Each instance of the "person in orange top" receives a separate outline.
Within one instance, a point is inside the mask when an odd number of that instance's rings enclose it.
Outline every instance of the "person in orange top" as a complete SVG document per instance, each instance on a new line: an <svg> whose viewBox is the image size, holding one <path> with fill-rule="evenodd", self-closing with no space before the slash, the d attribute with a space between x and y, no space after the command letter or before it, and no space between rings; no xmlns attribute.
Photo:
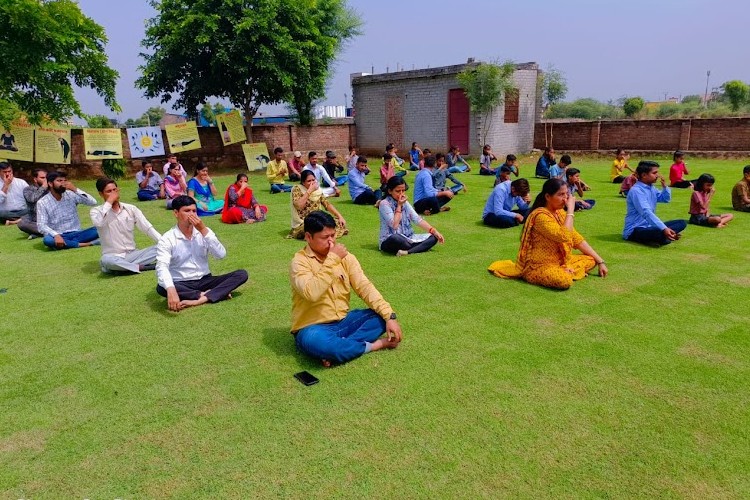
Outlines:
<svg viewBox="0 0 750 500"><path fill-rule="evenodd" d="M502 278L521 278L529 283L556 289L568 289L574 280L579 280L585 277L587 273L598 265L600 277L606 277L608 273L606 263L574 228L575 200L569 193L565 182L559 179L549 179L544 184L542 190L536 198L531 212L524 225L518 257L515 263L509 260L497 261L490 265L488 272ZM573 249L579 250L583 255L571 253Z"/></svg>

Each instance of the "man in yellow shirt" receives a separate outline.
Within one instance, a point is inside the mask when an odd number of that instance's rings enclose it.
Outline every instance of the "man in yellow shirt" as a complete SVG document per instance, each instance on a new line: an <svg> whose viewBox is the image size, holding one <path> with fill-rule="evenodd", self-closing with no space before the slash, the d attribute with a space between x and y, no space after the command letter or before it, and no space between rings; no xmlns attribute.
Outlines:
<svg viewBox="0 0 750 500"><path fill-rule="evenodd" d="M276 147L274 150L274 159L267 164L267 177L269 181L272 194L291 191L293 187L285 184L285 177L288 172L287 162L284 159L284 150L280 147Z"/></svg>
<svg viewBox="0 0 750 500"><path fill-rule="evenodd" d="M314 211L304 219L306 247L296 253L290 266L290 277L292 292L292 323L291 330L300 351L322 360L324 366L330 366L333 362L344 363L369 352L385 348L396 348L402 338L401 328L391 307L364 274L358 261L343 245L335 243L336 222L327 212ZM349 300L352 288L370 309L349 310ZM387 337L379 338L385 332Z"/></svg>

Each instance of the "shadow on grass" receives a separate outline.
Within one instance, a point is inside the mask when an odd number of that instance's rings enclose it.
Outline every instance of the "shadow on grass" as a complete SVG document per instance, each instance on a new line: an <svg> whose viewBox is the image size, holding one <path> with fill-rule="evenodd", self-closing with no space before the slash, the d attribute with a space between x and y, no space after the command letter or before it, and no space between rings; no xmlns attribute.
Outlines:
<svg viewBox="0 0 750 500"><path fill-rule="evenodd" d="M627 242L622 238L622 234L618 233L613 234L609 234L597 235L587 239L598 241L615 242Z"/></svg>
<svg viewBox="0 0 750 500"><path fill-rule="evenodd" d="M374 243L365 243L367 244L363 244L358 247L364 250L373 251L379 253L381 253L380 249L378 244Z"/></svg>
<svg viewBox="0 0 750 500"><path fill-rule="evenodd" d="M308 370L322 367L320 362L301 353L297 350L294 337L287 328L279 327L267 328L263 330L262 337L263 344L275 354L278 358L293 358L301 369Z"/></svg>

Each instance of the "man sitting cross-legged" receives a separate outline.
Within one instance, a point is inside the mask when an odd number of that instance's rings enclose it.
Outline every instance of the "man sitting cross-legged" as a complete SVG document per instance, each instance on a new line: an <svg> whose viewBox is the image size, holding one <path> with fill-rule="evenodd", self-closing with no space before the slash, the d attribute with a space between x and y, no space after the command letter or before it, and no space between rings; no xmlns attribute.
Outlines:
<svg viewBox="0 0 750 500"><path fill-rule="evenodd" d="M68 181L65 172L49 172L47 178L49 193L36 202L38 231L44 235L43 242L46 246L55 249L63 249L83 247L97 244L99 236L97 230L93 227L82 230L76 206L80 204L95 206L97 201L91 196Z"/></svg>
<svg viewBox="0 0 750 500"><path fill-rule="evenodd" d="M167 298L169 310L179 311L187 307L202 305L207 302L216 302L232 296L231 292L247 281L248 273L244 270L237 270L224 275L212 276L208 266L208 253L218 259L225 258L226 251L213 232L207 228L197 214L196 201L190 197L182 195L175 198L171 204L178 224L165 233L158 241L156 270L158 283L156 292Z"/></svg>
<svg viewBox="0 0 750 500"><path fill-rule="evenodd" d="M402 339L401 328L391 307L364 274L356 257L348 252L344 246L336 243L336 221L328 214L321 211L314 211L305 218L304 223L306 246L295 254L290 266L290 277L292 292L292 333L295 337L297 347L304 353L322 360L324 366L330 366L332 362L343 363L369 352L385 348L395 348ZM370 309L350 310L349 297L352 289ZM387 337L379 338L385 332Z"/></svg>
<svg viewBox="0 0 750 500"><path fill-rule="evenodd" d="M105 202L101 205L95 207L90 210L90 217L100 236L102 253L100 264L102 272L107 273L114 271L139 273L145 270L154 270L156 261L156 245L140 250L136 249L134 234L135 226L148 235L153 241L157 242L161 235L145 217L139 208L133 205L121 202L119 188L114 180L107 178L99 178L96 183L97 190Z"/></svg>

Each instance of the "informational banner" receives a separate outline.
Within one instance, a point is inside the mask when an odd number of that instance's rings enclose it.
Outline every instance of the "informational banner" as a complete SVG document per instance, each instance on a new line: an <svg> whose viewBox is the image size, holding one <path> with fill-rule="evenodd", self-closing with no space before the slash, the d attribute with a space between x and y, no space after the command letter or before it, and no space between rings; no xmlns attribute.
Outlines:
<svg viewBox="0 0 750 500"><path fill-rule="evenodd" d="M128 140L131 158L137 158L161 156L165 155L164 144L162 138L162 133L160 127L144 127L130 128L126 129Z"/></svg>
<svg viewBox="0 0 750 500"><path fill-rule="evenodd" d="M36 163L71 164L71 131L69 127L56 124L49 124L51 125L38 126L35 131L35 139Z"/></svg>
<svg viewBox="0 0 750 500"><path fill-rule="evenodd" d="M201 148L200 138L198 134L197 125L195 121L186 122L168 125L165 126L170 153L177 153Z"/></svg>
<svg viewBox="0 0 750 500"><path fill-rule="evenodd" d="M96 128L84 128L83 132L85 151L85 159L90 160L119 159L123 158L122 142L120 129Z"/></svg>
<svg viewBox="0 0 750 500"><path fill-rule="evenodd" d="M252 143L250 144L242 144L243 151L248 168L248 170L265 170L270 159L267 147L265 143Z"/></svg>
<svg viewBox="0 0 750 500"><path fill-rule="evenodd" d="M217 126L221 132L222 140L224 145L228 145L246 140L246 136L241 115L238 110L233 110L229 112L216 115Z"/></svg>
<svg viewBox="0 0 750 500"><path fill-rule="evenodd" d="M0 136L0 157L9 160L15 160L33 162L34 134L34 126L25 123L13 122L10 129L0 128L3 132Z"/></svg>

